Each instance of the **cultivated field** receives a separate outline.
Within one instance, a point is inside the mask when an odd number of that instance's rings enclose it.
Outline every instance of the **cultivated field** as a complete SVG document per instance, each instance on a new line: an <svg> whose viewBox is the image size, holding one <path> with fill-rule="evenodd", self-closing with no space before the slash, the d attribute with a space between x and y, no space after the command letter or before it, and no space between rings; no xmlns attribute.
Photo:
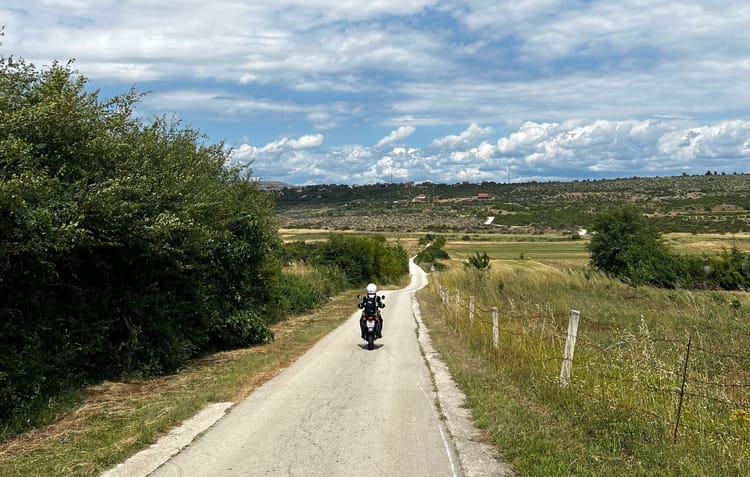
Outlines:
<svg viewBox="0 0 750 477"><path fill-rule="evenodd" d="M559 234L481 234L437 233L429 232L433 235L445 237L447 241L445 249L452 259L462 261L476 252L487 253L493 260L506 260L527 259L566 266L587 265L589 258L586 248L588 239L572 240ZM750 253L750 233L724 234L715 233L707 234L677 233L667 233L662 236L665 243L679 253L692 254L715 254L734 247ZM362 235L379 235L375 232L366 232L351 230L338 231L331 229L280 229L280 236L285 242L300 241L323 241L332 233L338 233ZM419 239L426 236L428 232L390 232L383 234L390 244L400 243L408 252L417 252Z"/></svg>

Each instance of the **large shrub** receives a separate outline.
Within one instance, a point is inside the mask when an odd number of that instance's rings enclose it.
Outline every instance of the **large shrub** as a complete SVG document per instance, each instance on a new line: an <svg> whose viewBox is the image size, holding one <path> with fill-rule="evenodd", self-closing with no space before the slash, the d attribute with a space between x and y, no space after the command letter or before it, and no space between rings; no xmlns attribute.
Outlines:
<svg viewBox="0 0 750 477"><path fill-rule="evenodd" d="M735 247L716 255L689 255L683 256L673 252L664 244L659 233L655 230L638 206L630 204L618 208L605 211L596 216L593 224L594 234L588 246L591 256L591 265L596 268L635 286L643 284L672 288L683 288L743 290L750 286L750 257Z"/></svg>
<svg viewBox="0 0 750 477"><path fill-rule="evenodd" d="M161 117L147 123L133 117L133 109L141 95L133 91L106 100L87 90L86 81L69 66L56 63L41 71L23 61L0 56L0 308L0 421L11 417L18 410L65 387L120 374L151 374L174 370L193 357L223 346L242 346L267 339L263 317L273 309L273 283L281 273L273 252L278 246L273 208L269 198L236 170L226 169L226 154L221 144L206 145L198 132Z"/></svg>
<svg viewBox="0 0 750 477"><path fill-rule="evenodd" d="M342 234L330 234L326 242L293 242L284 245L281 256L285 263L300 261L319 268L327 269L342 273L350 286L359 286L368 282L376 282L389 283L395 282L407 273L409 260L407 251L401 245L391 246L387 244L385 237L381 236L366 237Z"/></svg>
<svg viewBox="0 0 750 477"><path fill-rule="evenodd" d="M385 238L381 236L367 237L362 237L340 234L330 234L328 241L321 246L317 257L318 263L336 267L342 270L352 286L357 286L370 282L393 282L408 272L408 254L400 245L393 247L387 245Z"/></svg>
<svg viewBox="0 0 750 477"><path fill-rule="evenodd" d="M445 269L445 265L440 262L440 260L446 260L450 258L448 254L443 249L447 240L442 236L434 236L429 234L419 239L419 244L423 249L415 256L415 263L416 263L426 270L434 269L439 270Z"/></svg>
<svg viewBox="0 0 750 477"><path fill-rule="evenodd" d="M594 235L588 245L591 266L635 285L651 283L669 287L677 285L683 275L682 264L676 255L671 252L661 239L660 233L651 226L640 207L633 204L627 204L621 207L605 211L597 215L593 222Z"/></svg>

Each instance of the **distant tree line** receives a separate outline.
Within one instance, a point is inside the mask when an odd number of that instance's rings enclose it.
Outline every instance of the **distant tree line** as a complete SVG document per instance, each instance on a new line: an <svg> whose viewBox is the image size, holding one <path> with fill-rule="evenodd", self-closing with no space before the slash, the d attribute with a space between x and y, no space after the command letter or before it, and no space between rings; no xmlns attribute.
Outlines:
<svg viewBox="0 0 750 477"><path fill-rule="evenodd" d="M341 274L347 286L360 286L369 282L386 283L391 283L395 282L408 273L408 263L409 259L407 251L401 245L389 246L383 236L360 237L355 235L337 234L331 234L326 242L305 242L299 241L285 244L282 254L284 263L302 262L321 270L326 270L330 273Z"/></svg>
<svg viewBox="0 0 750 477"><path fill-rule="evenodd" d="M750 255L734 247L719 254L685 255L675 253L662 241L661 236L639 206L630 204L599 213L593 223L593 235L588 246L590 252L592 266L635 286L648 285L670 288L738 290L746 290L750 285Z"/></svg>
<svg viewBox="0 0 750 477"><path fill-rule="evenodd" d="M0 435L22 428L36 408L60 392L103 379L161 374L177 370L191 359L213 351L267 342L274 337L267 325L316 304L345 287L371 279L392 280L409 270L405 251L385 246L384 240L335 237L316 248L316 266L303 276L283 273L288 251L278 237L275 205L271 196L257 189L248 172L227 167L227 154L222 144L205 145L199 132L164 117L145 122L132 114L142 95L134 91L103 100L69 64L54 63L44 70L12 57L0 57Z"/></svg>
<svg viewBox="0 0 750 477"><path fill-rule="evenodd" d="M429 272L431 269L438 270L443 270L447 268L440 260L447 260L451 257L443 249L446 243L445 237L431 234L427 234L419 239L418 245L422 248L415 258L415 263L421 266L424 270Z"/></svg>

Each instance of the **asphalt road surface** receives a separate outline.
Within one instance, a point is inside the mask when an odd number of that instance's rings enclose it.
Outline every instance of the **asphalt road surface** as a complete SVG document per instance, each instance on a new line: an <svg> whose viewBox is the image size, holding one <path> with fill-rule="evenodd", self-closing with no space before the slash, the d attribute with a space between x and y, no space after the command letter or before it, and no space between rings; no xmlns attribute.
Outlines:
<svg viewBox="0 0 750 477"><path fill-rule="evenodd" d="M188 446L153 472L152 476L411 476L464 476L456 446L436 402L435 386L417 337L418 323L413 312L412 294L426 283L425 274L413 266L411 284L404 290L379 292L386 295L383 338L377 341L375 350L368 350L360 337L356 304L352 304L352 317L322 340L293 364L232 408L226 415Z"/></svg>

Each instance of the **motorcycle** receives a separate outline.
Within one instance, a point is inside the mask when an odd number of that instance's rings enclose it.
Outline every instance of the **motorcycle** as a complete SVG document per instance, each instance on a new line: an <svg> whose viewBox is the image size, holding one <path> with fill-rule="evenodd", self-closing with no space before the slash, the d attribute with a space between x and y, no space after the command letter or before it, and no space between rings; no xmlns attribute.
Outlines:
<svg viewBox="0 0 750 477"><path fill-rule="evenodd" d="M360 318L360 327L363 328L364 338L367 342L367 349L370 350L374 349L374 343L377 338L379 330L379 326L377 309L373 311L364 309ZM361 298L358 294L357 298L360 299L359 307L362 308ZM380 297L381 301L386 299L384 295Z"/></svg>

